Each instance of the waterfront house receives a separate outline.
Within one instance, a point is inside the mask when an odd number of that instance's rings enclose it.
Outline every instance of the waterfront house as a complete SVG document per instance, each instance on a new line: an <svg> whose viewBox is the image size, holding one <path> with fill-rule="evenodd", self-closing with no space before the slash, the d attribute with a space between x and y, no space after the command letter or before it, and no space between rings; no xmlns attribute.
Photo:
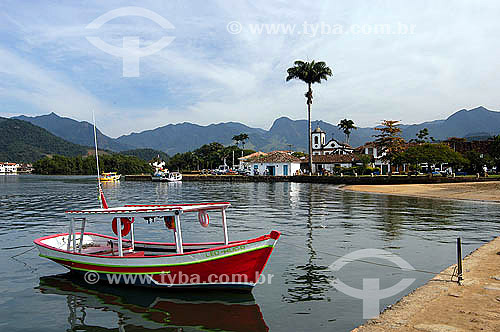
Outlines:
<svg viewBox="0 0 500 332"><path fill-rule="evenodd" d="M329 154L325 155L312 155L313 165L313 173L322 173L325 171L333 173L334 169L340 167L345 168L349 168L361 163L358 157L354 154Z"/></svg>
<svg viewBox="0 0 500 332"><path fill-rule="evenodd" d="M17 172L20 173L32 173L34 169L32 165L33 164L27 163L21 163L19 164L18 165Z"/></svg>
<svg viewBox="0 0 500 332"><path fill-rule="evenodd" d="M5 174L17 174L17 170L19 166L17 163L1 162L0 163L0 173Z"/></svg>
<svg viewBox="0 0 500 332"><path fill-rule="evenodd" d="M242 170L253 173L252 165L250 161L257 157L264 156L268 154L260 151L258 151L251 154L241 157L238 158L239 162L239 169Z"/></svg>
<svg viewBox="0 0 500 332"><path fill-rule="evenodd" d="M380 149L376 146L374 142L368 142L362 146L357 148L357 151L362 154L369 155L373 158L373 167L381 169L381 174L386 175L391 171L393 173L400 173L408 171L408 165L405 164L401 165L391 165L390 161L383 160L385 152L380 151Z"/></svg>
<svg viewBox="0 0 500 332"><path fill-rule="evenodd" d="M245 161L250 167L251 175L260 175L283 176L295 175L299 173L301 160L290 153L286 151L275 151L265 154L257 155Z"/></svg>

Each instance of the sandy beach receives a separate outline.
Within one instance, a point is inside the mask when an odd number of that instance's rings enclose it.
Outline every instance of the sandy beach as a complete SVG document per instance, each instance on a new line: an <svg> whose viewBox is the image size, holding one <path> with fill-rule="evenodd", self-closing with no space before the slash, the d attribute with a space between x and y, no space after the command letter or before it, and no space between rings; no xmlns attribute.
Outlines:
<svg viewBox="0 0 500 332"><path fill-rule="evenodd" d="M483 201L500 202L500 181L491 181L489 182L455 183L431 184L411 184L389 185L352 185L344 186L342 190L347 190L385 194L432 198L451 199Z"/></svg>
<svg viewBox="0 0 500 332"><path fill-rule="evenodd" d="M410 331L444 332L449 331L500 331L500 236L492 241L482 246L464 259L464 281L462 285L450 281L450 276L437 275L426 284L405 297L378 317L353 330L357 332ZM469 183L423 184L393 185L352 185L343 187L344 190L385 194L432 198L500 202L500 181L493 182ZM454 265L441 272L448 275L453 272Z"/></svg>

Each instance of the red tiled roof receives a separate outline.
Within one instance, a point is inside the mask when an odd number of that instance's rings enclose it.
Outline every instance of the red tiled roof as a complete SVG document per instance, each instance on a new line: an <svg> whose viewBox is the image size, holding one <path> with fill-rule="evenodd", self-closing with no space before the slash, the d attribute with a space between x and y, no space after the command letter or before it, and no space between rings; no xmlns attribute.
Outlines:
<svg viewBox="0 0 500 332"><path fill-rule="evenodd" d="M313 163L350 163L359 161L359 159L356 155L352 154L346 155L330 154L328 155L313 155Z"/></svg>
<svg viewBox="0 0 500 332"><path fill-rule="evenodd" d="M264 155L258 156L250 159L246 162L271 163L290 163L288 162L300 163L301 161L300 159L286 152L278 151L274 151Z"/></svg>
<svg viewBox="0 0 500 332"><path fill-rule="evenodd" d="M265 155L267 155L268 154L260 151L250 154L243 157L239 157L238 160L240 160L244 161L249 160L253 158Z"/></svg>

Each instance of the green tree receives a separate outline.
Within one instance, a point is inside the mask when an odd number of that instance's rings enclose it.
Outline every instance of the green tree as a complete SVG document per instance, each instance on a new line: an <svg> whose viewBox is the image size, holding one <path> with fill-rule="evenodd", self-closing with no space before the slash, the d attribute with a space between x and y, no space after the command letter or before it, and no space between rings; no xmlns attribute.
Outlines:
<svg viewBox="0 0 500 332"><path fill-rule="evenodd" d="M429 132L427 128L422 128L416 135L417 139L411 139L410 142L421 143L425 143L430 141L434 142L435 141L434 137L429 137Z"/></svg>
<svg viewBox="0 0 500 332"><path fill-rule="evenodd" d="M399 121L391 120L383 120L380 127L374 128L381 133L373 136L377 138L374 142L377 149L377 154L382 155L381 160L388 161L392 164L400 164L400 155L404 148L405 142L401 135L401 131Z"/></svg>
<svg viewBox="0 0 500 332"><path fill-rule="evenodd" d="M352 120L344 119L339 122L338 127L343 130L344 133L346 137L346 143L349 144L349 138L351 133L353 129L357 129L356 125L355 127L354 125L354 121Z"/></svg>
<svg viewBox="0 0 500 332"><path fill-rule="evenodd" d="M410 164L415 169L420 163L425 163L429 166L433 164L449 164L454 167L467 164L467 160L459 153L455 151L445 144L422 143L422 144L412 146L407 149L400 155L401 161ZM430 171L430 167L428 167L429 173Z"/></svg>
<svg viewBox="0 0 500 332"><path fill-rule="evenodd" d="M449 137L446 142L447 142L450 147L455 151L456 151L456 146L464 143L466 140L465 138L453 137Z"/></svg>
<svg viewBox="0 0 500 332"><path fill-rule="evenodd" d="M298 158L301 158L307 156L307 154L304 154L306 153L299 151L295 151L297 152L293 152L292 155Z"/></svg>
<svg viewBox="0 0 500 332"><path fill-rule="evenodd" d="M241 134L233 136L232 140L237 142L238 147L240 142L242 143L243 150L246 142L249 138L248 134L244 133L241 133Z"/></svg>
<svg viewBox="0 0 500 332"><path fill-rule="evenodd" d="M360 168L360 174L364 174L367 169L372 161L372 157L371 155L361 154L362 155L358 155L357 157L362 164L359 168Z"/></svg>
<svg viewBox="0 0 500 332"><path fill-rule="evenodd" d="M482 174L484 170L483 169L484 166L491 167L494 163L493 159L489 155L480 153L476 151L470 150L472 151L467 151L463 156L467 159L466 170L471 173L477 173Z"/></svg>
<svg viewBox="0 0 500 332"><path fill-rule="evenodd" d="M245 147L246 140L250 139L249 138L248 134L244 133L241 133L241 134L233 136L232 140L236 141L238 146L240 141L242 144L241 157L243 157L244 145Z"/></svg>
<svg viewBox="0 0 500 332"><path fill-rule="evenodd" d="M168 160L167 165L167 169L184 170L193 170L198 169L199 171L200 165L204 168L215 168L223 162L226 157L229 166L233 167L231 158L229 158L234 151L235 155L241 154L249 154L256 151L250 150L243 150L234 144L226 147L219 143L214 142L209 144L206 144L195 150L183 153L177 153Z"/></svg>
<svg viewBox="0 0 500 332"><path fill-rule="evenodd" d="M308 111L308 130L309 152L309 169L312 173L312 142L311 119L311 108L313 97L312 84L316 83L321 84L322 80L327 80L329 76L332 76L332 70L327 66L325 62L315 62L314 60L310 62L306 62L298 60L294 62L294 66L287 69L288 76L285 81L289 81L293 79L297 79L306 83L308 87L308 90L305 94Z"/></svg>
<svg viewBox="0 0 500 332"><path fill-rule="evenodd" d="M500 172L500 135L496 136L495 136L489 148L489 154L492 158L492 162L497 169L497 173Z"/></svg>
<svg viewBox="0 0 500 332"><path fill-rule="evenodd" d="M53 155L55 156L42 158L33 164L34 169L34 173L48 175L97 175L97 170L94 156L88 156L84 158L80 156L72 157L68 157L57 155ZM134 156L127 156L119 154L100 154L99 165L102 172L106 172L115 171L121 174L131 174L148 173L152 172L152 167L146 162Z"/></svg>

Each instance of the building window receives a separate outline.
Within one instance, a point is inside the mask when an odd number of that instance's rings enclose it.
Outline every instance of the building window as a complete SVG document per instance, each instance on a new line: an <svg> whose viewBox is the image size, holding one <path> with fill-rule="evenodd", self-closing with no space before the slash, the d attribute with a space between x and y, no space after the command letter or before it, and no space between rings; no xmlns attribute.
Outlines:
<svg viewBox="0 0 500 332"><path fill-rule="evenodd" d="M318 142L318 138L316 135L314 138L314 144L316 144L317 146Z"/></svg>

